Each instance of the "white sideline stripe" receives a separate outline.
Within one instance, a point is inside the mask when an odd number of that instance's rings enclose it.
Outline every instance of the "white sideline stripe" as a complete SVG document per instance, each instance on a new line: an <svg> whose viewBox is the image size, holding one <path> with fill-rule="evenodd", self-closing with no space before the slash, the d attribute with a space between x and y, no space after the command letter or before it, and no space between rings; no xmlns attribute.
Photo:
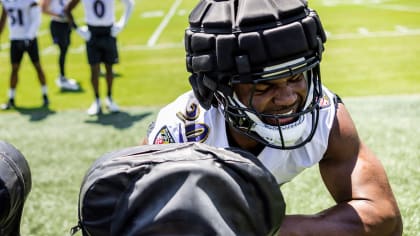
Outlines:
<svg viewBox="0 0 420 236"><path fill-rule="evenodd" d="M400 25L395 25L395 31L382 31L374 32L366 30L367 34L354 33L338 34L333 34L329 32L325 32L327 33L328 40L346 40L351 39L374 38L384 38L395 37L412 36L416 36L420 35L420 28L416 29L410 29ZM152 46L146 45L127 45L119 48L119 50L124 51L133 51L156 50L161 50L179 48L185 47L182 41L178 43L173 43L157 44ZM74 46L70 48L69 53L79 54L80 53L85 53L85 44L81 44L76 47ZM10 46L9 42L0 44L0 56L4 56L9 54L9 50ZM41 53L46 55L51 54L58 54L58 49L52 45L51 45L41 51Z"/></svg>
<svg viewBox="0 0 420 236"><path fill-rule="evenodd" d="M374 8L378 8L382 9L398 11L411 12L420 12L420 8L418 7L402 5L366 5L366 6Z"/></svg>
<svg viewBox="0 0 420 236"><path fill-rule="evenodd" d="M9 49L10 47L10 43L2 43L0 46L0 52L5 49Z"/></svg>
<svg viewBox="0 0 420 236"><path fill-rule="evenodd" d="M396 31L401 33L405 33L409 32L409 29L406 27L400 25L396 25L395 27Z"/></svg>
<svg viewBox="0 0 420 236"><path fill-rule="evenodd" d="M328 6L346 5L352 4L353 5L357 5L374 4L380 4L385 1L383 0L324 0L322 3L323 5Z"/></svg>
<svg viewBox="0 0 420 236"><path fill-rule="evenodd" d="M142 14L141 15L142 18L149 18L162 17L164 14L164 12L159 10L160 11L154 11L146 12Z"/></svg>
<svg viewBox="0 0 420 236"><path fill-rule="evenodd" d="M366 38L387 37L392 37L411 36L420 35L420 29L410 29L412 30L407 29L403 30L398 30L398 29L395 31L385 31L371 32L367 31L363 33L357 33L339 34L335 35L330 33L328 33L328 39L334 40L347 39L355 39Z"/></svg>
<svg viewBox="0 0 420 236"><path fill-rule="evenodd" d="M420 12L420 8L418 7L406 5L391 4L387 4L383 2L388 2L390 1L382 0L349 0L345 1L341 0L325 0L321 3L325 6L329 6L348 5L359 5L361 6L374 8L381 9L398 11L411 12Z"/></svg>
<svg viewBox="0 0 420 236"><path fill-rule="evenodd" d="M359 28L358 29L359 34L364 35L368 35L369 34L369 30L366 28L361 27Z"/></svg>
<svg viewBox="0 0 420 236"><path fill-rule="evenodd" d="M155 45L157 40L164 29L167 25L174 14L175 14L176 10L182 1L183 0L175 0L168 13L163 19L161 23L150 38L149 39L147 45L147 46L152 47Z"/></svg>

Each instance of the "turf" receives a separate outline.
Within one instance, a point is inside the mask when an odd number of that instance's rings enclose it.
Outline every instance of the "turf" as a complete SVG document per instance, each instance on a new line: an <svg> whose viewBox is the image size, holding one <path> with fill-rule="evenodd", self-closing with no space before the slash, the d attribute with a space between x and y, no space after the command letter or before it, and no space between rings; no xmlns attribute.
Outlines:
<svg viewBox="0 0 420 236"><path fill-rule="evenodd" d="M107 152L125 147L137 145L145 135L147 126L155 117L159 107L132 107L119 114L104 115L96 118L87 117L79 110L69 110L61 112L52 112L47 110L29 111L1 114L0 131L9 130L12 126L14 131L2 132L2 138L16 145L28 159L32 171L33 187L26 204L22 227L22 235L62 235L77 223L77 205L79 189L85 172L95 159ZM405 235L416 235L420 221L418 207L420 203L417 188L419 184L420 174L417 166L420 149L418 118L420 114L420 96L397 96L350 98L344 99L359 129L360 135L381 160L387 172L402 213L405 225ZM321 182L316 166L305 171L293 181L282 187L287 204L287 213L315 213L334 203Z"/></svg>

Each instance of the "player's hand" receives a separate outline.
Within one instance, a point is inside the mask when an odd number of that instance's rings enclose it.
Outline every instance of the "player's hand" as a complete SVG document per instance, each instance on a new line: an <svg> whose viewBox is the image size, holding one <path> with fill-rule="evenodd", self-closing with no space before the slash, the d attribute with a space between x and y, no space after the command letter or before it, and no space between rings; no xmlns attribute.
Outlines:
<svg viewBox="0 0 420 236"><path fill-rule="evenodd" d="M85 41L89 41L91 38L91 33L88 28L87 26L80 26L82 27L78 27L77 26L76 31Z"/></svg>
<svg viewBox="0 0 420 236"><path fill-rule="evenodd" d="M116 38L118 34L122 31L123 27L122 25L118 23L114 23L111 29L111 36L115 38L115 36Z"/></svg>
<svg viewBox="0 0 420 236"><path fill-rule="evenodd" d="M58 13L58 17L63 21L68 21L68 18L64 11L62 11L59 15Z"/></svg>

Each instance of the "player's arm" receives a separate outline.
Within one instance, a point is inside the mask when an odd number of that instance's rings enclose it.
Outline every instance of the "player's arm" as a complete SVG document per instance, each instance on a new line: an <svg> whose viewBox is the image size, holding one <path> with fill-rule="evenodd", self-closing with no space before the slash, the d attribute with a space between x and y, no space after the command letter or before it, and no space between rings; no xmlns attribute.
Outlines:
<svg viewBox="0 0 420 236"><path fill-rule="evenodd" d="M31 40L35 38L36 36L37 30L39 29L41 22L41 11L40 7L37 2L33 2L30 6L29 12L31 21L30 20L30 25L28 30L26 33L26 39Z"/></svg>
<svg viewBox="0 0 420 236"><path fill-rule="evenodd" d="M280 235L341 235L383 235L402 235L402 222L399 210L383 167L377 158L359 138L354 124L349 114L343 104L340 104L329 141L329 145L325 157L319 164L321 175L325 184L335 201L336 205L317 214L308 216L302 215L290 215L285 218L282 225Z"/></svg>
<svg viewBox="0 0 420 236"><path fill-rule="evenodd" d="M0 7L2 8L2 10L0 18L0 36L3 31L5 26L7 15L7 13L4 7L5 6Z"/></svg>
<svg viewBox="0 0 420 236"><path fill-rule="evenodd" d="M121 0L123 3L125 7L125 8L124 12L119 21L120 26L123 28L127 23L131 15L133 10L134 2L133 0Z"/></svg>
<svg viewBox="0 0 420 236"><path fill-rule="evenodd" d="M138 144L143 145L148 145L149 143L148 144L148 139L146 136L144 139L143 137L143 140L140 140L142 141Z"/></svg>
<svg viewBox="0 0 420 236"><path fill-rule="evenodd" d="M77 6L80 1L81 0L72 0L65 6L64 11L64 12L69 21L69 23L73 28L77 28L77 26L75 22L72 14L72 10Z"/></svg>
<svg viewBox="0 0 420 236"><path fill-rule="evenodd" d="M148 127L146 132L146 136L142 139L144 140L140 140L139 145L148 145L149 143L149 138L155 127L156 123L156 121L154 121L150 123ZM159 116L158 117L159 119Z"/></svg>
<svg viewBox="0 0 420 236"><path fill-rule="evenodd" d="M111 30L111 35L114 37L116 37L122 30L126 25L131 15L133 10L134 2L133 0L121 0L125 6L125 8L124 12L119 21L114 24Z"/></svg>
<svg viewBox="0 0 420 236"><path fill-rule="evenodd" d="M41 9L43 13L48 15L55 16L59 17L60 16L50 10L50 6L51 0L43 0L39 3L41 4Z"/></svg>

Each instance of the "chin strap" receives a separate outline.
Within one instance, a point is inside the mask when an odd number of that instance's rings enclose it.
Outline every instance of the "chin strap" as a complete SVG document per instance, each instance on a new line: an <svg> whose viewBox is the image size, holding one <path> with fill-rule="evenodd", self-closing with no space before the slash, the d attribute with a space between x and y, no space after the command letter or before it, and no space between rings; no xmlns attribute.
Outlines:
<svg viewBox="0 0 420 236"><path fill-rule="evenodd" d="M285 147L290 145L294 145L301 137L306 128L305 115L300 115L297 121L293 122L293 123L281 126L275 126L264 123L258 116L251 112L245 110L244 112L247 116L253 123L251 126L250 130L256 133L263 139L271 145ZM239 100L235 92L232 98L229 98L231 104L236 104L243 108L247 108Z"/></svg>

